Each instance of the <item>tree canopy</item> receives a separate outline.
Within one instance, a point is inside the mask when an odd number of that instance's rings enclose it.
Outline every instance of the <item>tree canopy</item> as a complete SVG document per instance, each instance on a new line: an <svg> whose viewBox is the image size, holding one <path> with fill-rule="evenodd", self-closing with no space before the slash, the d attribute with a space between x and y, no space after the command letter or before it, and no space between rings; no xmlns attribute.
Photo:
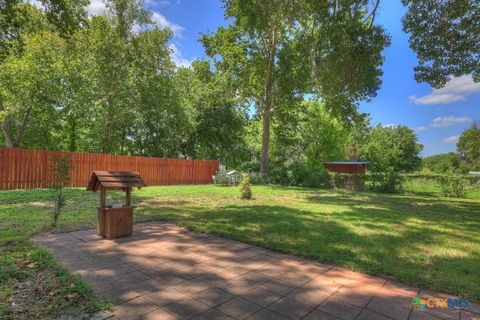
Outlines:
<svg viewBox="0 0 480 320"><path fill-rule="evenodd" d="M480 128L478 122L474 122L469 128L462 132L459 138L457 145L457 153L460 161L460 165L463 170L468 171L470 170L475 171L480 171Z"/></svg>
<svg viewBox="0 0 480 320"><path fill-rule="evenodd" d="M421 163L420 153L424 147L417 143L417 139L413 130L405 126L390 126L384 127L377 125L372 130L365 143L362 148L362 158L367 161L372 162L369 166L373 171L386 172L392 171L405 172L413 171L420 168Z"/></svg>
<svg viewBox="0 0 480 320"><path fill-rule="evenodd" d="M373 98L381 84L382 51L391 41L382 27L374 24L379 2L360 0L322 2L310 0L224 0L223 4L229 25L200 36L207 58L193 61L189 67L176 66L172 57L172 31L153 24L150 10L145 9L141 0L106 0L107 15L87 16L84 8L88 1L46 0L33 4L26 1L0 1L0 100L1 146L181 158L218 159L229 166L266 173L271 166L272 181L317 186L325 161L364 160L372 162L371 169L378 171L413 171L419 167L421 146L412 130L406 127L371 127L369 115L358 111L358 103ZM477 166L474 127L460 137L458 156L465 169Z"/></svg>
<svg viewBox="0 0 480 320"><path fill-rule="evenodd" d="M233 20L229 26L220 28L213 34L205 34L202 39L207 54L214 60L216 68L227 75L238 84L239 94L254 106L258 115L262 118L262 135L261 172L265 174L268 170L271 118L275 116L275 110L283 107L296 108L307 93L314 93L330 109L348 119L356 112L356 102L373 97L380 85L381 67L383 60L381 52L390 42L382 27L374 25L374 19L378 3L371 8L369 1L346 1L324 2L302 0L292 1L270 0L223 0L226 16Z"/></svg>
<svg viewBox="0 0 480 320"><path fill-rule="evenodd" d="M415 79L420 82L426 82L436 88L443 87L452 76L458 77L462 75L472 75L475 82L480 82L480 0L401 0L408 9L407 13L403 20L403 27L405 32L410 33L410 46L416 53L419 61L415 69Z"/></svg>
<svg viewBox="0 0 480 320"><path fill-rule="evenodd" d="M450 153L445 153L429 156L422 159L422 163L423 167L435 173L446 173L452 171L457 171L459 166L458 161L457 154L454 152L448 152Z"/></svg>

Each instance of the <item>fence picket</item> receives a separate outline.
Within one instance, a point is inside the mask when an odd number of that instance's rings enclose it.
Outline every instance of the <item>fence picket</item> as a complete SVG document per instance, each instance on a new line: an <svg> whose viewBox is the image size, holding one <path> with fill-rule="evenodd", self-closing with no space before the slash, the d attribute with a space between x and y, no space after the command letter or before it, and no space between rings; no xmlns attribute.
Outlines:
<svg viewBox="0 0 480 320"><path fill-rule="evenodd" d="M49 166L53 157L64 155L69 155L72 162L72 168L70 174L71 181L70 186L75 187L86 187L92 170L133 171L138 171L148 185L193 184L203 184L212 182L212 175L219 169L219 162L214 160L186 160L162 158L100 154L80 152L76 153L8 148L0 148L0 190L7 189L21 189L44 188L51 185L53 177Z"/></svg>

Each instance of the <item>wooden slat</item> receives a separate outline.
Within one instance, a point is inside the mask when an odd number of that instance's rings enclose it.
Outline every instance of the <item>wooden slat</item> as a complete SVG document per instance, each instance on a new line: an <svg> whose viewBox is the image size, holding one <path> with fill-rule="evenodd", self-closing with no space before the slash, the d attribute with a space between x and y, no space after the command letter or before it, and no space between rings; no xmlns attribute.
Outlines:
<svg viewBox="0 0 480 320"><path fill-rule="evenodd" d="M101 186L105 188L126 188L139 187L143 187L146 185L133 182L101 182Z"/></svg>
<svg viewBox="0 0 480 320"><path fill-rule="evenodd" d="M71 187L86 187L91 177L93 171L105 172L112 171L124 171L128 174L119 173L116 177L141 177L147 185L190 184L211 183L213 174L218 170L219 165L218 161L206 160L187 160L146 157L112 155L106 154L56 152L50 151L34 150L7 148L0 148L0 189L18 189L45 188L52 184L53 176L50 168L51 158L63 155L70 155L73 167L70 173ZM103 176L103 172L98 175Z"/></svg>

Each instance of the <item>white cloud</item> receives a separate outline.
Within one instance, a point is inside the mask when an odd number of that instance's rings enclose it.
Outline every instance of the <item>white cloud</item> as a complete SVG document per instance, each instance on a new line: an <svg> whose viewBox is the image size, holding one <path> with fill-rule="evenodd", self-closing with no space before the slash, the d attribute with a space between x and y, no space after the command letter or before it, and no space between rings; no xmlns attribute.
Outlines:
<svg viewBox="0 0 480 320"><path fill-rule="evenodd" d="M94 16L104 15L107 9L105 4L103 0L91 0L89 6L88 4L87 9L88 13L89 13Z"/></svg>
<svg viewBox="0 0 480 320"><path fill-rule="evenodd" d="M471 75L465 75L460 77L454 77L449 80L443 88L437 89L432 89L432 92L428 95L418 97L414 95L409 97L410 101L415 104L424 105L447 104L459 101L464 101L470 93L480 92L480 82L476 84L473 80Z"/></svg>
<svg viewBox="0 0 480 320"><path fill-rule="evenodd" d="M469 123L469 122L473 121L473 119L466 117L461 117L448 116L444 117L438 117L434 119L433 120L431 125L429 126L433 127L438 128L443 128L461 124Z"/></svg>
<svg viewBox="0 0 480 320"><path fill-rule="evenodd" d="M412 103L419 105L426 105L447 104L459 101L464 101L465 97L461 95L445 94L429 94L431 95L423 96L424 97L410 96L409 98Z"/></svg>
<svg viewBox="0 0 480 320"><path fill-rule="evenodd" d="M194 59L187 59L183 57L181 51L173 44L169 44L169 46L172 52L172 58L175 64L179 67L190 67Z"/></svg>
<svg viewBox="0 0 480 320"><path fill-rule="evenodd" d="M174 36L181 37L181 34L184 29L185 31L185 28L177 24L171 22L164 16L158 12L154 11L152 11L152 18L151 16L152 21L156 24L161 28L166 28L168 27L173 32Z"/></svg>
<svg viewBox="0 0 480 320"><path fill-rule="evenodd" d="M448 144L455 144L457 143L459 139L459 135L455 135L457 136L451 136L446 138L442 140L443 143Z"/></svg>
<svg viewBox="0 0 480 320"><path fill-rule="evenodd" d="M425 126L419 126L415 128L414 127L414 131L418 132L427 130L428 128Z"/></svg>
<svg viewBox="0 0 480 320"><path fill-rule="evenodd" d="M182 32L185 28L168 20L165 16L160 13L156 11L151 11L152 13L151 18L152 22L156 24L160 28L170 28L170 29L176 37L181 37ZM107 8L105 4L104 0L91 0L87 8L88 13L94 16L97 15L103 15L107 12ZM143 28L135 24L133 32L137 32ZM170 4L170 1L163 0L158 3L164 5ZM149 4L157 3L152 0L148 0L144 3ZM38 1L34 0L32 1Z"/></svg>

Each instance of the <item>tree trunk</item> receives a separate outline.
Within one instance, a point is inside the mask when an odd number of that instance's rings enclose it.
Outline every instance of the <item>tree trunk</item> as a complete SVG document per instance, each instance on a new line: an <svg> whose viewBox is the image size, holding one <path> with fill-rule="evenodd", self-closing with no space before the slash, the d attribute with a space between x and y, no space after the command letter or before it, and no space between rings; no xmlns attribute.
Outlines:
<svg viewBox="0 0 480 320"><path fill-rule="evenodd" d="M263 122L262 145L261 163L260 172L263 175L268 173L269 155L269 148L270 130L271 108L271 103L268 107L266 103L265 106L262 117Z"/></svg>
<svg viewBox="0 0 480 320"><path fill-rule="evenodd" d="M5 144L7 148L14 148L14 141L12 136L11 121L9 117L7 116L4 121L0 124L1 129L4 136ZM3 102L0 96L0 112L4 111Z"/></svg>
<svg viewBox="0 0 480 320"><path fill-rule="evenodd" d="M15 147L14 144L11 134L11 130L10 119L8 118L4 120L4 121L1 125L2 132L4 136L5 144L6 147L9 148L13 148Z"/></svg>
<svg viewBox="0 0 480 320"><path fill-rule="evenodd" d="M31 111L31 108L28 108L25 112L23 117L22 122L18 130L17 136L15 142L15 146L18 147L20 146L23 138L26 127L28 123Z"/></svg>
<svg viewBox="0 0 480 320"><path fill-rule="evenodd" d="M273 74L275 61L276 51L276 33L275 26L272 26L269 33L268 63L267 65L265 77L265 100L263 112L262 116L263 120L262 147L261 162L260 173L263 175L268 173L269 157L269 148L270 130L271 112L273 104Z"/></svg>
<svg viewBox="0 0 480 320"><path fill-rule="evenodd" d="M109 153L110 149L111 141L111 135L112 123L113 119L112 121L109 115L109 118L105 127L103 137L102 149L101 152L104 153Z"/></svg>
<svg viewBox="0 0 480 320"><path fill-rule="evenodd" d="M69 140L69 151L71 152L75 152L77 149L77 123L75 117L75 116L70 115L69 126L70 124L69 131L70 129Z"/></svg>
<svg viewBox="0 0 480 320"><path fill-rule="evenodd" d="M111 103L108 103L107 113L107 117L103 134L102 144L102 148L101 152L104 153L109 153L111 148L112 128L113 128L114 116L111 109Z"/></svg>

